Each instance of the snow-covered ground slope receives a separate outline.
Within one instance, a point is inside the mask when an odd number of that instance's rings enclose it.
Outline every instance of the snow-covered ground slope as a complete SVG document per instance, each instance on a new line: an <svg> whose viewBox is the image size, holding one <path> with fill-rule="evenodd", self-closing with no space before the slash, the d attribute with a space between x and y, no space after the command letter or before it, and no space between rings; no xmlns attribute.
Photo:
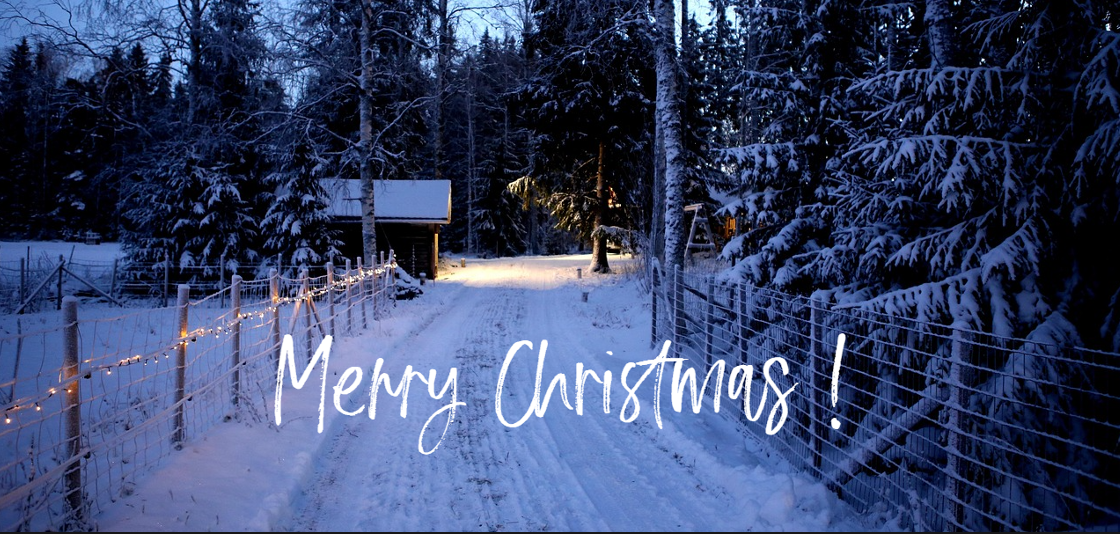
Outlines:
<svg viewBox="0 0 1120 534"><path fill-rule="evenodd" d="M286 377L281 425L272 424L272 398L267 413L221 425L175 454L157 471L139 481L134 492L95 520L100 530L444 530L863 530L876 527L857 515L819 483L790 469L741 432L725 412L736 406L725 398L724 413L673 411L667 397L661 402L663 428L658 428L653 414L654 382L648 379L636 392L641 411L631 423L619 419L628 397L619 380L626 363L651 359L649 304L630 274L587 275L588 255L484 260L470 259L465 268L451 267L416 300L399 303L394 315L364 335L336 342L327 371L323 434L316 433L321 382L318 367L298 392ZM510 347L523 339L534 344L517 352L504 375L501 412L507 422L516 423L531 405L540 346L547 340L541 397L557 372L567 375L567 400L574 408L577 363L601 377L609 370L615 378L608 413L604 413L603 387L591 377L586 380L582 416L566 407L558 385L543 416L530 415L523 425L510 428L499 420L494 402L500 373ZM451 369L457 369L457 399L463 403L441 442L447 411L434 416L418 450L421 430L433 414L450 403L450 392L437 401L422 380L413 375L406 416L401 418L401 398L388 395L385 387L397 388L407 365L427 379L434 370L434 394L444 387ZM368 418L370 375L380 358L389 383L380 385L375 419ZM352 366L364 370L360 379L343 380L337 408L334 387ZM612 268L625 271L627 260L612 257ZM637 368L628 379L631 385L644 368ZM363 411L350 418L338 409ZM584 267L584 278L577 281L576 267Z"/></svg>

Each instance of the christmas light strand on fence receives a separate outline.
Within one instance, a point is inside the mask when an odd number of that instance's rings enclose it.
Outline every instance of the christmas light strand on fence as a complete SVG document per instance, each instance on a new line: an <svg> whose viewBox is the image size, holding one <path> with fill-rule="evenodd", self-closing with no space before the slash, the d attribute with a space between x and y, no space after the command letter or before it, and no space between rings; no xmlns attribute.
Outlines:
<svg viewBox="0 0 1120 534"><path fill-rule="evenodd" d="M377 268L362 270L359 274L346 276L330 285L291 297L278 298L275 303L260 310L239 314L234 318L220 326L202 327L189 332L170 345L144 355L139 354L119 360L112 364L99 365L62 382L56 387L48 388L39 401L31 401L32 396L23 398L4 409L4 424L12 424L12 415L24 410L33 409L38 412L42 410L41 403L53 397L62 388L68 393L72 393L71 386L80 379L90 379L94 373L100 373L106 376L111 376L114 369L136 365L158 364L161 358L168 361L172 352L181 347L185 347L211 336L216 339L232 330L232 327L252 318L263 319L269 314L277 312L285 305L314 299L333 290L342 291L347 287L372 277L378 276L397 268L398 264L394 260ZM82 363L91 364L93 359L86 359ZM264 326L264 322L256 326Z"/></svg>

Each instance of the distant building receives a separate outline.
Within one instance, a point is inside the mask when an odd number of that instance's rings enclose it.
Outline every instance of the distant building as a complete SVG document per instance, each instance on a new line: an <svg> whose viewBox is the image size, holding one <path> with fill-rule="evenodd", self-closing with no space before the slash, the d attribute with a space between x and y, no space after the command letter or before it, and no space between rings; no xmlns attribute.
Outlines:
<svg viewBox="0 0 1120 534"><path fill-rule="evenodd" d="M430 280L438 276L439 237L440 227L450 223L451 205L451 185L449 180L377 180L374 185L375 223L378 250L386 252L391 249L395 252L397 264L412 276L417 277L423 272ZM363 253L361 229L361 181L354 179L324 179L323 184L332 199L328 211L341 233L342 246L341 251L345 257L360 257Z"/></svg>

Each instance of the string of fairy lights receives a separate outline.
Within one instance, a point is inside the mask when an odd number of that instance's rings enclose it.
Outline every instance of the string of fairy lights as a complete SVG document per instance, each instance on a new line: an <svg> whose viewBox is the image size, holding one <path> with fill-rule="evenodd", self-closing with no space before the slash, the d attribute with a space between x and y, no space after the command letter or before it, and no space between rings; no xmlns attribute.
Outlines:
<svg viewBox="0 0 1120 534"><path fill-rule="evenodd" d="M42 411L42 403L61 391L71 394L73 385L80 379L89 379L96 373L101 373L105 376L111 376L114 369L136 365L157 365L162 360L168 360L177 349L197 343L211 337L217 339L232 332L234 326L255 318L263 322L258 326L262 326L266 317L277 312L284 306L303 301L310 302L333 291L341 292L354 285L372 277L379 276L399 267L393 259L379 267L364 269L357 274L345 275L329 284L292 296L274 298L272 304L260 310L239 314L219 326L212 325L192 330L169 345L144 355L138 354L118 361L114 363L104 364L91 368L68 379L61 379L58 386L48 388L38 401L26 400L35 397L24 397L4 409L4 424L11 424L13 415L25 410ZM87 365L93 362L91 358L83 361Z"/></svg>

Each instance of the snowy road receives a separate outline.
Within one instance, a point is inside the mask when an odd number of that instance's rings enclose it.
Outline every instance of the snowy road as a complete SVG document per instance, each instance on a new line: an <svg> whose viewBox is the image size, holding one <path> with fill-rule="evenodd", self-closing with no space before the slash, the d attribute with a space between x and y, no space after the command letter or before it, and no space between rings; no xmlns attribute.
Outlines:
<svg viewBox="0 0 1120 534"><path fill-rule="evenodd" d="M732 418L737 406L725 398L723 412L715 415L709 402L700 413L674 411L662 390L662 429L654 422L652 378L635 390L641 411L629 424L619 419L628 396L620 381L624 366L657 356L650 346L649 298L628 274L576 277L576 268L589 265L585 256L469 260L466 268L448 268L417 300L401 302L391 316L357 337L337 339L332 349L326 385L324 431L316 431L321 379L318 367L301 390L285 385L282 425L272 423L271 392L258 391L268 410L256 404L237 418L191 439L154 472L135 481L134 489L95 518L100 531L243 531L718 530L861 530L889 527L864 521L814 479L792 472L780 457L767 455L765 445L743 435ZM603 385L587 378L582 416L566 408L558 385L541 417L531 414L522 425L511 428L499 421L494 401L500 372L510 346L524 339L534 345L516 352L503 383L502 413L510 424L522 419L533 399L538 348L549 342L543 373L544 391L557 372L566 375L568 403L577 407L575 380L579 363L602 379L608 370L614 377L608 414L603 412ZM450 390L439 401L431 397L446 384L451 368L457 369L457 399L464 403L441 442L447 412L434 417L423 443L427 456L418 450L419 433L431 415L450 403ZM397 390L407 365L426 378L434 370L434 393L415 377L409 392L406 417L401 417L401 399L385 392ZM364 371L351 392L340 395L340 409L363 412L345 416L334 404L334 387L354 366ZM388 383L380 386L375 419L367 417L371 376L379 358ZM627 263L612 256L612 267L625 271ZM642 368L628 378L633 386Z"/></svg>
<svg viewBox="0 0 1120 534"><path fill-rule="evenodd" d="M645 408L635 422L623 423L618 416L626 395L616 383L625 364L655 357L648 340L649 320L645 300L624 276L575 278L575 267L586 267L586 257L474 261L465 269L454 269L424 296L435 305L423 322L378 351L386 359L383 370L396 388L407 364L423 374L435 369L437 392L451 367L458 368L458 397L464 404L436 451L427 456L418 451L417 438L429 416L449 401L432 399L419 381L409 396L408 417L399 417L400 400L381 392L375 420L365 414L336 418L330 445L294 505L289 524L279 525L278 530L386 531L391 530L685 530L862 529L827 490L806 478L790 474L778 459L759 454L724 417L707 411L675 413L663 406L664 428L658 429L651 414L652 386L638 390ZM510 346L521 340L531 341L535 350L548 340L544 385L557 373L568 375L568 401L575 406L574 383L577 361L600 376L609 369L616 379L609 414L603 413L603 387L588 379L582 417L565 407L558 390L543 417L533 416L514 429L499 422L494 403L499 372ZM507 422L519 421L533 397L538 350L519 351L504 380L503 410ZM361 386L354 391L348 410L368 403L369 369ZM437 417L424 440L426 450L435 444L447 418ZM590 290L589 302L580 302L582 289Z"/></svg>

